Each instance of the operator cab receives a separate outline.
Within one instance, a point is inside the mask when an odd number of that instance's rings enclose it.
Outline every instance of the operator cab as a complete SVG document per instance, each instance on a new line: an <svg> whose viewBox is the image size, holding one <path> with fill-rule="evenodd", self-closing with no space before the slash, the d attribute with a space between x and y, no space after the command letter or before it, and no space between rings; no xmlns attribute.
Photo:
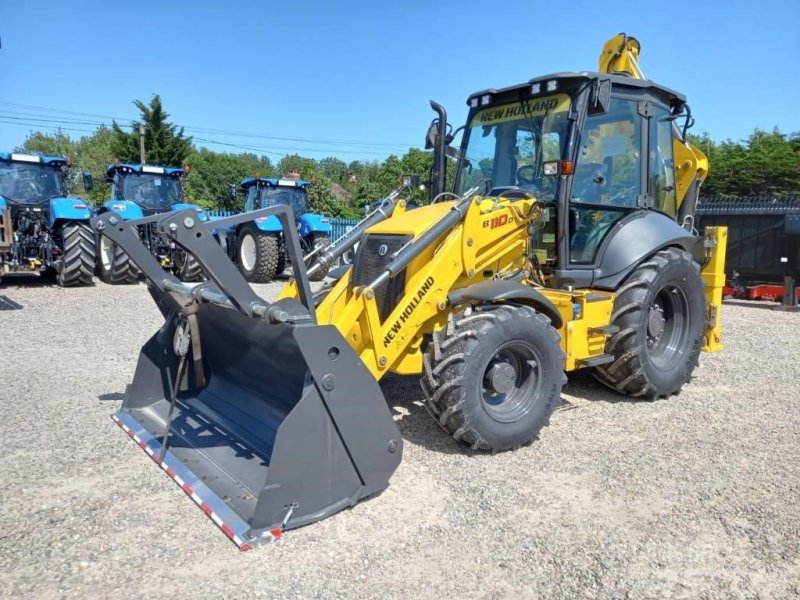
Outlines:
<svg viewBox="0 0 800 600"><path fill-rule="evenodd" d="M597 284L609 272L604 267L604 254L618 222L634 218L644 211L657 213L674 224L678 214L673 151L673 123L684 110L685 98L650 81L621 76L582 72L557 74L533 79L526 84L478 92L468 98L469 114L463 135L453 191L460 196L477 186L486 195L531 194L543 205L543 217L532 234L532 257L547 275L556 275L554 284L569 281L579 285Z"/></svg>
<svg viewBox="0 0 800 600"><path fill-rule="evenodd" d="M39 206L45 204L51 199L68 196L63 171L67 167L68 159L61 157L54 157L14 153L0 153L0 195L12 205L23 206Z"/></svg>
<svg viewBox="0 0 800 600"><path fill-rule="evenodd" d="M268 178L252 177L244 180L240 184L247 194L245 206L245 211L249 212L258 209L281 205L290 205L296 219L310 211L307 196L307 186L312 182L293 177L277 178Z"/></svg>
<svg viewBox="0 0 800 600"><path fill-rule="evenodd" d="M106 173L106 180L112 183L112 198L116 200L124 200L133 202L140 206L146 213L155 213L169 210L172 205L184 202L183 189L180 179L185 173L185 169L178 167L166 167L146 165L116 163L109 166Z"/></svg>

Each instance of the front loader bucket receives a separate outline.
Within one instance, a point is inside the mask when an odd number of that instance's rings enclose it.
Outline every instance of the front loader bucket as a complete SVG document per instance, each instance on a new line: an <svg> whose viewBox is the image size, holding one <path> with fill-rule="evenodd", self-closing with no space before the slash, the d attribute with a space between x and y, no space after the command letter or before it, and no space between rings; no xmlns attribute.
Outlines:
<svg viewBox="0 0 800 600"><path fill-rule="evenodd" d="M315 522L384 489L402 457L402 440L375 379L336 328L298 317L297 301L276 303L278 318L258 317L236 306L256 306L233 296L228 303L219 301L231 281L213 270L201 254L197 256L211 277L219 280L219 289L208 283L191 289L179 303L163 290L180 288L158 278L173 277L145 262L144 272L154 271L150 292L167 317L163 327L142 347L132 384L128 386L121 409L113 417L242 550L279 536L284 530ZM184 376L179 376L180 355L178 342L188 329L185 310L175 306L200 297L215 297L218 302L194 301L191 312L200 330L192 339ZM165 432L167 452L161 451ZM203 351L193 356L195 345Z"/></svg>

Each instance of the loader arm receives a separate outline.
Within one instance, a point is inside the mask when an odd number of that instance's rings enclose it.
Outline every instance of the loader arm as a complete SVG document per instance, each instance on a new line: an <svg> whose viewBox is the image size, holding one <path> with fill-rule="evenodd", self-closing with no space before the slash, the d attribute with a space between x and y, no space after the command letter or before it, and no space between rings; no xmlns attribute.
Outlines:
<svg viewBox="0 0 800 600"><path fill-rule="evenodd" d="M707 176L709 167L707 157L701 150L684 139L681 132L673 120L673 145L678 206L682 208L681 217L690 216L693 222L696 201L700 186ZM638 60L641 47L637 38L621 33L606 41L599 57L599 71L603 73L629 76L636 79L646 79ZM688 205L682 206L686 199Z"/></svg>
<svg viewBox="0 0 800 600"><path fill-rule="evenodd" d="M491 278L502 277L521 270L528 248L528 224L540 214L538 204L532 196L521 199L472 197L464 200L437 203L408 212L396 212L390 222L379 223L368 230L352 268L330 290L317 307L318 323L335 325L377 380L388 372L415 374L422 371L422 343L425 336L445 326L447 319L448 296L451 292ZM381 246L404 236L403 245L380 261ZM291 283L283 292L282 297L294 297L298 290Z"/></svg>

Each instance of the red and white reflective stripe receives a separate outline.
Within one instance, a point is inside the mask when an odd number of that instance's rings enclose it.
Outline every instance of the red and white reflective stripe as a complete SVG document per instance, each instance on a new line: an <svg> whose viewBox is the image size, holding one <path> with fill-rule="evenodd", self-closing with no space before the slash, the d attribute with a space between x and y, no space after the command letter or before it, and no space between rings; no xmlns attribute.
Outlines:
<svg viewBox="0 0 800 600"><path fill-rule="evenodd" d="M234 530L216 514L210 505L205 502L165 461L161 462L160 457L152 448L114 414L111 418L159 465L204 512L242 551L250 550L253 546L245 541L233 531ZM259 542L267 542L279 539L284 534L282 530L276 528L259 536Z"/></svg>

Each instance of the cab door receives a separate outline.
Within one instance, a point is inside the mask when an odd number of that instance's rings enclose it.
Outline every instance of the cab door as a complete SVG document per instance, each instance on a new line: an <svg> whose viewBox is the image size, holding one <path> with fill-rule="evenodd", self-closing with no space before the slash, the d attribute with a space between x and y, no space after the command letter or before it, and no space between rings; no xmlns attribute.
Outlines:
<svg viewBox="0 0 800 600"><path fill-rule="evenodd" d="M643 207L646 169L644 147L645 128L639 98L612 97L608 112L587 116L582 127L569 196L569 267L575 269L590 269L598 264L603 244L617 222Z"/></svg>

